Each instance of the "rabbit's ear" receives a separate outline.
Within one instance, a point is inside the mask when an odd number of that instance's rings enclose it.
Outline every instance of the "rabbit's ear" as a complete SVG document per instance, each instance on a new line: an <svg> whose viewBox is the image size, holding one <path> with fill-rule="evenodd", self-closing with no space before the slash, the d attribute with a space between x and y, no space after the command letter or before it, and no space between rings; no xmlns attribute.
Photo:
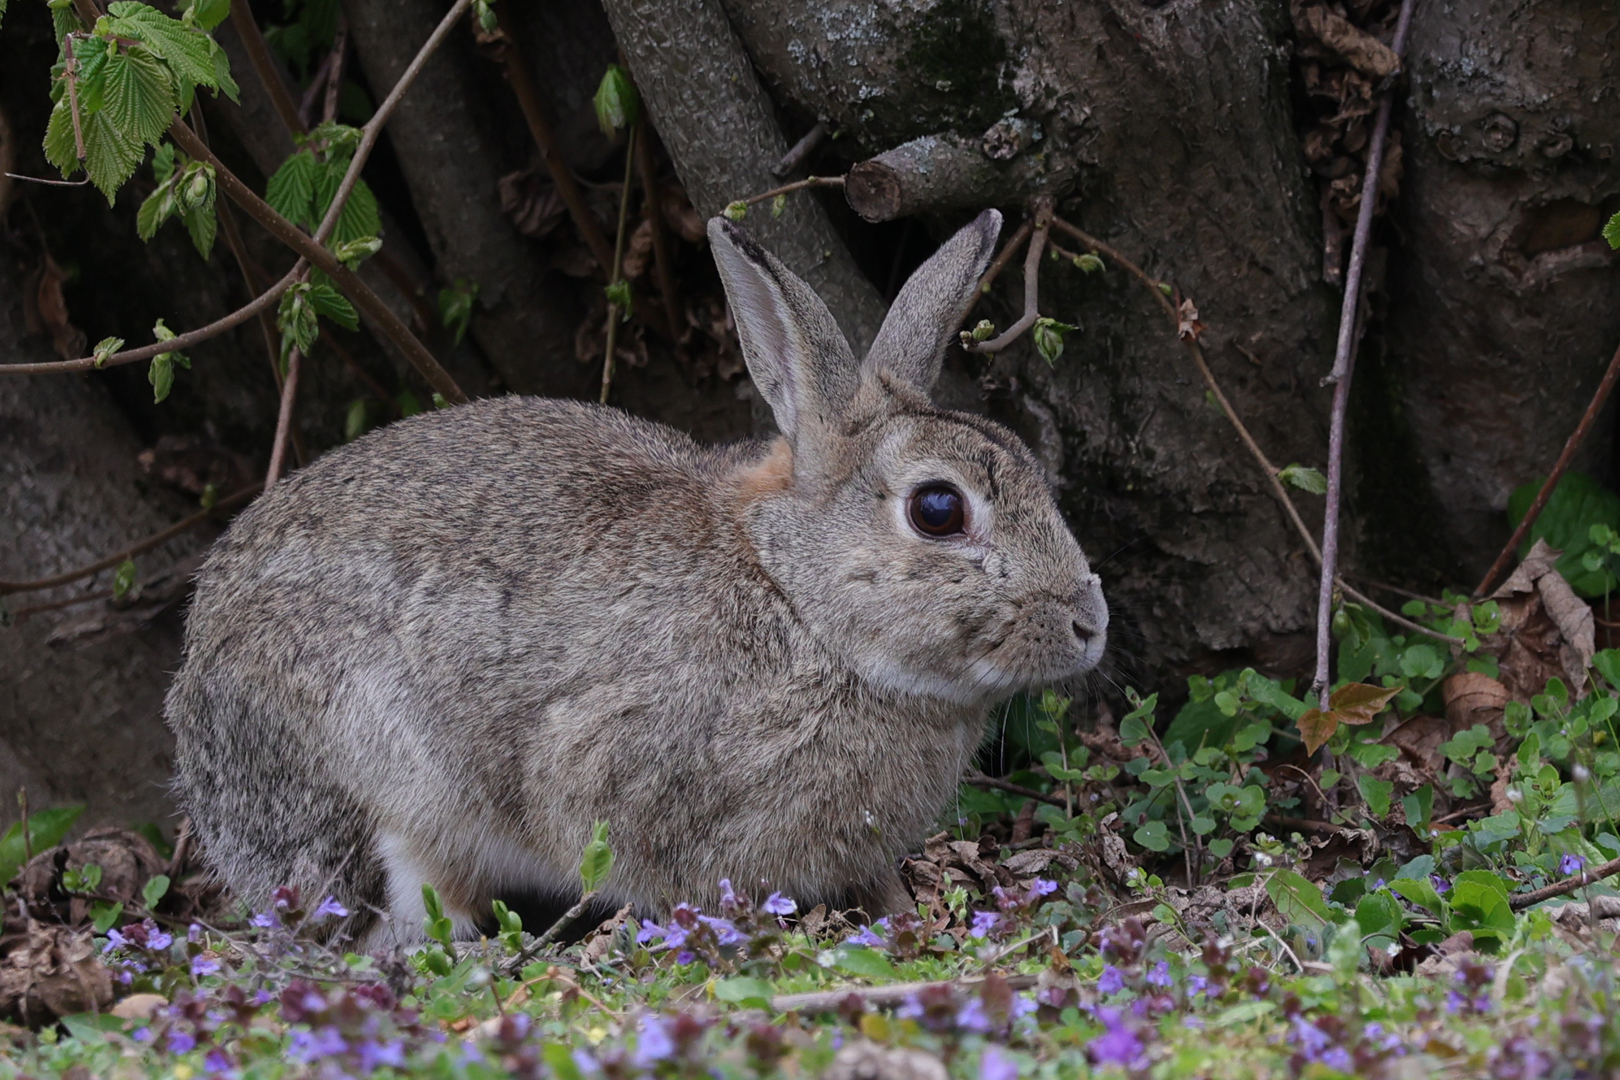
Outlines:
<svg viewBox="0 0 1620 1080"><path fill-rule="evenodd" d="M938 378L945 349L957 331L960 317L976 294L980 279L992 258L1003 219L998 210L986 210L938 249L908 280L892 305L861 369L866 377L887 370L926 394Z"/></svg>
<svg viewBox="0 0 1620 1080"><path fill-rule="evenodd" d="M708 223L708 233L740 339L743 355L754 383L771 406L779 429L790 438L809 423L838 421L859 385L859 374L847 342L824 303L811 288L766 251L742 227L720 216Z"/></svg>

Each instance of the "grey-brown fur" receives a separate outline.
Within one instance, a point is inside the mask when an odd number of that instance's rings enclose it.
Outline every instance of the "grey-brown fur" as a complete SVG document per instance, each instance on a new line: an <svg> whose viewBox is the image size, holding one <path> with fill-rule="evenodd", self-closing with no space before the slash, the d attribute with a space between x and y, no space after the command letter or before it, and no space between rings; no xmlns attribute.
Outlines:
<svg viewBox="0 0 1620 1080"><path fill-rule="evenodd" d="M277 487L235 522L202 567L187 629L187 655L166 703L178 741L179 793L219 874L251 904L281 883L336 893L371 942L420 938L420 883L431 880L464 926L505 891L567 896L593 819L609 819L617 862L607 891L650 907L715 898L718 879L768 883L807 904L857 893L884 909L903 902L894 860L936 820L980 740L989 705L1019 689L1087 671L1101 654L1108 615L1096 580L1043 485L1041 467L1010 432L984 419L937 410L926 398L948 336L993 248L1000 217L989 211L950 242L909 282L865 364L857 366L820 300L735 226L715 220L710 231L752 373L785 432L779 440L709 449L670 429L591 404L509 397L410 418L329 454ZM970 499L969 532L946 540L925 538L906 522L906 497L915 486L945 479Z"/></svg>

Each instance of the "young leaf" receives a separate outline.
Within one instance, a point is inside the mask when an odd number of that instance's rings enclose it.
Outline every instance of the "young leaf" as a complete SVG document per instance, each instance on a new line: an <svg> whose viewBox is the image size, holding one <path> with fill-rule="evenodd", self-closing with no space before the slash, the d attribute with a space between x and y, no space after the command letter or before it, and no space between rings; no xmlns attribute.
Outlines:
<svg viewBox="0 0 1620 1080"><path fill-rule="evenodd" d="M1076 267L1087 273L1095 273L1104 269L1104 263L1096 254L1084 253L1076 257L1074 261Z"/></svg>
<svg viewBox="0 0 1620 1080"><path fill-rule="evenodd" d="M1611 248L1620 249L1620 212L1616 212L1605 225L1602 232L1604 239L1610 244Z"/></svg>
<svg viewBox="0 0 1620 1080"><path fill-rule="evenodd" d="M152 877L144 885L142 891L142 899L144 907L149 911L155 910L156 907L167 894L172 883L168 876L160 874Z"/></svg>
<svg viewBox="0 0 1620 1080"><path fill-rule="evenodd" d="M119 187L132 176L144 153L144 145L123 132L104 110L90 115L82 121L86 154L85 167L92 182L107 198L111 207Z"/></svg>
<svg viewBox="0 0 1620 1080"><path fill-rule="evenodd" d="M1321 927L1332 921L1331 913L1323 899L1320 889L1303 876L1292 870L1278 869L1267 879L1266 890L1280 913L1290 924Z"/></svg>
<svg viewBox="0 0 1620 1080"><path fill-rule="evenodd" d="M1052 318L1042 317L1036 320L1033 331L1034 341L1039 354L1051 367L1062 354L1064 346L1064 333L1077 328Z"/></svg>
<svg viewBox="0 0 1620 1080"><path fill-rule="evenodd" d="M93 363L96 368L102 368L109 357L120 350L125 343L124 339L115 337L107 337L98 342L93 351Z"/></svg>
<svg viewBox="0 0 1620 1080"><path fill-rule="evenodd" d="M159 185L142 203L137 214L137 234L144 241L149 241L160 227L175 212L176 204L172 183L165 182Z"/></svg>
<svg viewBox="0 0 1620 1080"><path fill-rule="evenodd" d="M77 142L75 137L69 100L65 95L56 104L51 113L43 142L43 149L46 160L66 178L78 170Z"/></svg>
<svg viewBox="0 0 1620 1080"><path fill-rule="evenodd" d="M1330 707L1340 718L1340 722L1354 725L1370 723L1403 688L1399 686L1386 688L1362 683L1350 683L1334 691L1330 697Z"/></svg>
<svg viewBox="0 0 1620 1080"><path fill-rule="evenodd" d="M168 72L146 49L136 46L116 53L105 62L104 112L124 134L139 144L156 144L172 122L176 109L176 102Z"/></svg>
<svg viewBox="0 0 1620 1080"><path fill-rule="evenodd" d="M732 221L737 222L743 221L748 212L748 204L742 200L737 200L728 204L722 212L725 217Z"/></svg>
<svg viewBox="0 0 1620 1080"><path fill-rule="evenodd" d="M1370 775L1363 774L1357 778L1357 786L1373 816L1383 818L1388 815L1394 786L1392 782L1378 779Z"/></svg>
<svg viewBox="0 0 1620 1080"><path fill-rule="evenodd" d="M176 150L172 144L165 142L159 144L154 150L152 161L152 167L155 179L160 185L167 181L174 172L176 161Z"/></svg>
<svg viewBox="0 0 1620 1080"><path fill-rule="evenodd" d="M456 343L460 345L469 326L479 288L478 284L458 277L452 286L441 290L438 295L438 304L441 321L445 327L454 333Z"/></svg>
<svg viewBox="0 0 1620 1080"><path fill-rule="evenodd" d="M1327 482L1325 476L1316 469L1294 463L1278 471L1278 478L1287 484L1312 494L1323 495L1327 492Z"/></svg>
<svg viewBox="0 0 1620 1080"><path fill-rule="evenodd" d="M309 225L312 216L315 177L319 167L310 150L301 150L288 158L268 180L265 199L275 210L294 224Z"/></svg>
<svg viewBox="0 0 1620 1080"><path fill-rule="evenodd" d="M600 83L593 102L600 128L604 134L610 136L636 122L639 105L637 92L628 72L618 64L610 64Z"/></svg>
<svg viewBox="0 0 1620 1080"><path fill-rule="evenodd" d="M28 830L28 843L24 842L22 822L14 823L0 839L0 884L10 881L21 867L28 852L39 853L57 845L69 831L85 808L83 804L73 804L30 813L27 820Z"/></svg>
<svg viewBox="0 0 1620 1080"><path fill-rule="evenodd" d="M133 38L144 43L153 54L165 61L182 82L214 88L218 87L210 40L202 33L143 3L123 0L109 5L108 32L119 37Z"/></svg>
<svg viewBox="0 0 1620 1080"><path fill-rule="evenodd" d="M343 206L330 241L338 244L376 235L381 231L380 217L376 198L364 181L360 180L356 184ZM314 176L314 212L309 224L312 229L326 216L347 169L348 157L339 159L330 158L319 166Z"/></svg>
<svg viewBox="0 0 1620 1080"><path fill-rule="evenodd" d="M122 600L135 584L137 570L136 565L132 559L125 559L116 569L113 584L114 600Z"/></svg>
<svg viewBox="0 0 1620 1080"><path fill-rule="evenodd" d="M119 921L123 913L123 906L122 902L96 901L90 905L90 911L94 932L104 934Z"/></svg>
<svg viewBox="0 0 1620 1080"><path fill-rule="evenodd" d="M608 843L609 824L605 821L598 821L593 824L591 841L584 847L580 867L580 875L585 892L596 891L612 871L615 855Z"/></svg>
<svg viewBox="0 0 1620 1080"><path fill-rule="evenodd" d="M194 26L205 32L213 29L229 15L231 0L191 0L181 19L184 24Z"/></svg>
<svg viewBox="0 0 1620 1080"><path fill-rule="evenodd" d="M309 304L319 315L323 315L349 330L357 330L359 324L358 315L351 303L332 286L324 283L314 283L309 287L308 298Z"/></svg>

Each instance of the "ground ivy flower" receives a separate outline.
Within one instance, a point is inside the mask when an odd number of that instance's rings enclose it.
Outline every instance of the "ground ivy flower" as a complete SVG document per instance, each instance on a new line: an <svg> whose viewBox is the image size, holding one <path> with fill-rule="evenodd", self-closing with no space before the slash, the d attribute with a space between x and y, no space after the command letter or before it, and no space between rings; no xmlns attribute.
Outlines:
<svg viewBox="0 0 1620 1080"><path fill-rule="evenodd" d="M1123 976L1119 969L1110 964L1105 966L1097 982L1097 991L1105 996L1120 992L1124 987Z"/></svg>
<svg viewBox="0 0 1620 1080"><path fill-rule="evenodd" d="M980 1059L979 1080L1018 1080L1019 1071L1016 1062L999 1046L991 1044L986 1046Z"/></svg>
<svg viewBox="0 0 1620 1080"><path fill-rule="evenodd" d="M860 929L857 933L846 938L846 943L876 948L885 947L886 941L879 931L888 931L888 918L884 917Z"/></svg>
<svg viewBox="0 0 1620 1080"><path fill-rule="evenodd" d="M1559 863L1559 872L1565 876L1571 876L1581 871L1586 864L1586 860L1583 856L1573 853L1563 855Z"/></svg>
<svg viewBox="0 0 1620 1080"><path fill-rule="evenodd" d="M311 921L319 921L329 917L346 918L351 912L332 896L327 896L318 906L311 916Z"/></svg>
<svg viewBox="0 0 1620 1080"><path fill-rule="evenodd" d="M639 1034L632 1062L637 1068L648 1069L658 1062L668 1059L674 1052L675 1047L668 1030L668 1021L663 1017L655 1014L644 1017L639 1027Z"/></svg>
<svg viewBox="0 0 1620 1080"><path fill-rule="evenodd" d="M202 953L192 958L190 970L193 977L199 978L218 973L221 967L219 961L206 953Z"/></svg>
<svg viewBox="0 0 1620 1080"><path fill-rule="evenodd" d="M1172 979L1168 962L1161 960L1154 968L1147 973L1146 980L1149 985L1164 988L1172 985Z"/></svg>
<svg viewBox="0 0 1620 1080"><path fill-rule="evenodd" d="M311 1031L302 1031L294 1033L287 1053L290 1058L305 1065L323 1058L334 1057L342 1054L348 1050L348 1044L341 1034L334 1027L324 1026Z"/></svg>
<svg viewBox="0 0 1620 1080"><path fill-rule="evenodd" d="M1001 915L995 912L981 911L974 911L969 935L978 938L986 938L998 925L1001 921Z"/></svg>
<svg viewBox="0 0 1620 1080"><path fill-rule="evenodd" d="M761 910L773 915L784 916L794 913L797 909L796 901L779 892L772 892L767 899L761 906Z"/></svg>
<svg viewBox="0 0 1620 1080"><path fill-rule="evenodd" d="M714 930L716 940L720 945L727 946L740 944L748 940L745 934L740 932L732 921L722 918L704 915L699 917L700 921Z"/></svg>
<svg viewBox="0 0 1620 1080"><path fill-rule="evenodd" d="M1031 900L1049 895L1057 891L1058 887L1057 883L1051 880L1036 878L1029 887L1028 894Z"/></svg>
<svg viewBox="0 0 1620 1080"><path fill-rule="evenodd" d="M957 1012L956 1025L959 1029L980 1034L987 1034L992 1028L992 1022L985 1010L981 999L977 997L969 997Z"/></svg>
<svg viewBox="0 0 1620 1080"><path fill-rule="evenodd" d="M1086 1043L1086 1051L1094 1063L1099 1065L1114 1064L1129 1069L1139 1067L1143 1064L1144 1046L1137 1034L1127 1025L1121 1011L1109 1008L1101 1008L1096 1014L1105 1026L1104 1033Z"/></svg>
<svg viewBox="0 0 1620 1080"><path fill-rule="evenodd" d="M196 1039L189 1033L178 1030L169 1030L166 1039L166 1049L173 1054L181 1054L188 1053L196 1047Z"/></svg>

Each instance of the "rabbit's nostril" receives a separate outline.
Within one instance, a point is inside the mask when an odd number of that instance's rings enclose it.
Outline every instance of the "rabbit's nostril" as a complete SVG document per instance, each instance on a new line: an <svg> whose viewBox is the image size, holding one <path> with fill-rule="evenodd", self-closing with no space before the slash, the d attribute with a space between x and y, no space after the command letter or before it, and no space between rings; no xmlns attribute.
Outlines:
<svg viewBox="0 0 1620 1080"><path fill-rule="evenodd" d="M1094 632L1079 621L1075 621L1072 625L1076 638L1083 644L1089 642L1094 635Z"/></svg>

